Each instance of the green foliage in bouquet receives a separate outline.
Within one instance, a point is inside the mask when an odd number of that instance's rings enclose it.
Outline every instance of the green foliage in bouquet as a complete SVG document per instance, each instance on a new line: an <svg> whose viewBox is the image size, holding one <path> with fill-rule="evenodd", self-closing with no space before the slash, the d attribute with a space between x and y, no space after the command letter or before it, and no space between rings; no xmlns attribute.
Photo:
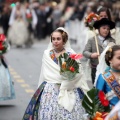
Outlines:
<svg viewBox="0 0 120 120"><path fill-rule="evenodd" d="M2 44L2 46L0 44L0 48L2 48L0 51L0 55L1 55L5 53L6 53L8 46L8 44L5 40ZM1 47L3 46L3 48Z"/></svg>
<svg viewBox="0 0 120 120"><path fill-rule="evenodd" d="M98 90L99 89L93 88L91 90L87 92L87 95L85 95L82 102L82 106L84 107L86 111L89 115L89 116L91 119L92 120L95 116L97 112L102 113L108 113L110 110L109 102L106 98L103 92Z"/></svg>
<svg viewBox="0 0 120 120"><path fill-rule="evenodd" d="M31 23L33 18L32 17L32 13L29 11L30 12L26 13L26 17L28 22Z"/></svg>
<svg viewBox="0 0 120 120"><path fill-rule="evenodd" d="M59 59L60 70L60 74L64 76L65 77L66 77L70 80L72 80L75 76L78 72L79 74L79 64L81 64L77 62L76 59L80 59L78 58L82 57L78 54L73 54L69 55L66 53L62 54L64 55L60 55L58 59Z"/></svg>

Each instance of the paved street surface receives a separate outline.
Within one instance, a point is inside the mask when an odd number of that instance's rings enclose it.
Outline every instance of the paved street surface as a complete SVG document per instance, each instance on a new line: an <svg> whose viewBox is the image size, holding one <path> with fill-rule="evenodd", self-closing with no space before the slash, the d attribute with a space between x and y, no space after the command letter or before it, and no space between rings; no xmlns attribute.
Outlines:
<svg viewBox="0 0 120 120"><path fill-rule="evenodd" d="M11 75L14 80L14 84L16 93L16 99L14 100L4 101L0 101L0 120L22 120L22 117L24 113L26 107L29 102L30 99L36 89L38 85L41 63L43 52L46 49L49 42L49 40L44 40L46 41L36 42L35 43L32 48L18 48L12 47L10 51L5 55L9 68ZM91 83L92 82L88 81L89 86L92 87ZM74 44L73 47L74 48L75 48ZM82 62L85 64L87 63Z"/></svg>

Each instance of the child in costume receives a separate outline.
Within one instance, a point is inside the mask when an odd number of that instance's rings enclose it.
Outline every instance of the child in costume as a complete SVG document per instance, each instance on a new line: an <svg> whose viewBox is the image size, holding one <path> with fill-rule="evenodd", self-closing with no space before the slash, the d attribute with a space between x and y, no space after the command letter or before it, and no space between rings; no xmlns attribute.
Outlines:
<svg viewBox="0 0 120 120"><path fill-rule="evenodd" d="M96 68L98 64L98 60L99 56L107 46L110 42L114 42L115 44L115 40L111 37L110 32L111 29L115 28L115 23L106 18L102 18L102 19L95 22L93 26L96 30L97 28L99 32L100 33L96 35L97 40L96 38L95 40L95 37L90 38L87 43L83 52L83 54L85 57L90 59L91 73L92 82L94 85L95 76L96 72ZM98 45L98 47L99 53L97 53L97 48ZM96 46L96 42L97 43L98 43L97 45L97 46Z"/></svg>
<svg viewBox="0 0 120 120"><path fill-rule="evenodd" d="M108 66L109 66L109 70L108 67L104 72L100 74L96 82L96 83L95 87L100 90L104 91L108 100L109 100L111 107L116 105L117 103L120 99L120 45L115 45L111 47L107 50L107 51L105 55L105 61Z"/></svg>
<svg viewBox="0 0 120 120"><path fill-rule="evenodd" d="M111 12L110 9L102 6L100 6L100 7L97 11L97 13L100 17L100 19L105 18L109 18L107 19L112 20ZM120 28L116 26L114 29L110 30L110 33L112 37L116 40L116 44L120 44ZM98 33L98 31L95 32Z"/></svg>

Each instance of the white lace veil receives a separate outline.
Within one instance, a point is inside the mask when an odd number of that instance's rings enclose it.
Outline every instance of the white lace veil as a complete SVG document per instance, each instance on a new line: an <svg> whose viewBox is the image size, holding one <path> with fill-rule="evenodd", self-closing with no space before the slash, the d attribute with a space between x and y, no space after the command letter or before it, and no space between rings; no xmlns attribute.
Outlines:
<svg viewBox="0 0 120 120"><path fill-rule="evenodd" d="M105 57L106 51L112 46L116 44L112 42L110 42L103 52L102 52L100 56L99 63L97 66L97 67L96 71L97 69L96 74L94 85L95 86L96 86L97 80L100 74L104 72L108 66L107 65L105 61Z"/></svg>
<svg viewBox="0 0 120 120"><path fill-rule="evenodd" d="M64 47L67 49L71 49L71 47L69 39L69 35L67 31L62 27L59 27L55 30L61 30L67 33L68 37L68 39ZM49 50L53 49L52 43L50 38L50 40L48 46L47 50L48 49Z"/></svg>

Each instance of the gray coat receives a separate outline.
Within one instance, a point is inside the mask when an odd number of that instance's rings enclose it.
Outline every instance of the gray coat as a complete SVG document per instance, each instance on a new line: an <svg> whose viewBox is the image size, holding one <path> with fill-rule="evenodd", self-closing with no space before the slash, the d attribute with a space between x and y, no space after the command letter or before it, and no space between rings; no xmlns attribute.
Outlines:
<svg viewBox="0 0 120 120"><path fill-rule="evenodd" d="M98 59L96 58L97 59L93 58L95 59L91 58L91 54L95 52L97 52L95 40L95 38L93 37L89 39L84 49L83 54L85 57L90 59L90 61L91 67L96 68L96 67L98 64ZM103 45L98 38L97 36L98 46L100 54L102 53L105 47L106 47L108 46L103 46ZM107 44L111 43L109 42L114 42L115 44L115 40L111 37L112 38L105 39L107 40Z"/></svg>

